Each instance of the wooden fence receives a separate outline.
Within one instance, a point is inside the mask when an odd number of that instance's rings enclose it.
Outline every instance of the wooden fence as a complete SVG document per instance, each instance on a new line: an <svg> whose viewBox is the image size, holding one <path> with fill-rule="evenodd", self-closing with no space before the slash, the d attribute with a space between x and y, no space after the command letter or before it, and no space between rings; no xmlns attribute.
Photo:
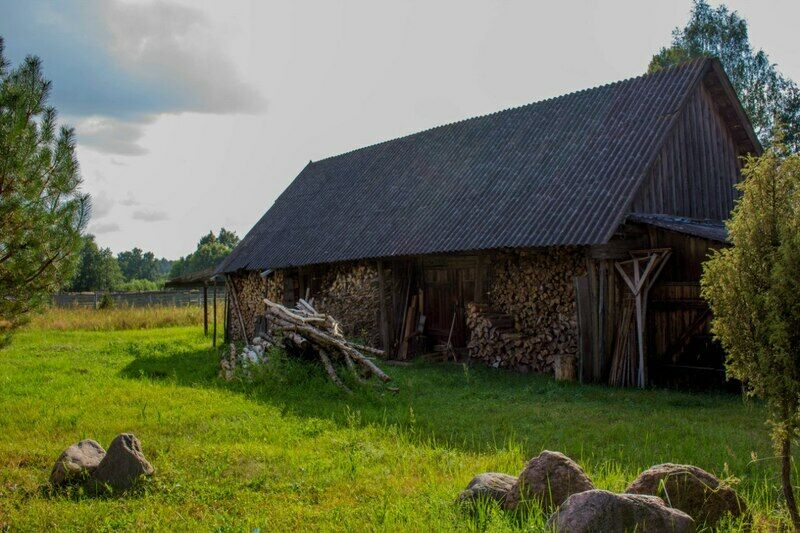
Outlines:
<svg viewBox="0 0 800 533"><path fill-rule="evenodd" d="M114 305L120 307L176 306L203 305L203 293L202 289L194 289L190 290L176 290L129 292L112 292L108 293L98 292L60 293L53 294L53 306L64 308L74 307L96 308L102 300L104 294L108 294L114 301ZM225 299L225 289L217 286L217 297L220 304ZM209 307L213 296L213 288L209 286L208 291Z"/></svg>

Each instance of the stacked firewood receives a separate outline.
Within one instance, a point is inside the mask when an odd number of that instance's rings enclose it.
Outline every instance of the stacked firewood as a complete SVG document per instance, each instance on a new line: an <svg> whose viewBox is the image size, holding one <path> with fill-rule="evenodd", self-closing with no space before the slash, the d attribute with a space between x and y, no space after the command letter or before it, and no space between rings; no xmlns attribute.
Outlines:
<svg viewBox="0 0 800 533"><path fill-rule="evenodd" d="M263 314L264 307L262 302L265 289L264 280L256 270L243 275L230 277L231 293L231 298L236 300L232 304L233 311L230 324L232 339L241 341L254 338L254 327L256 317ZM242 332L242 322L247 330L243 336ZM241 320L238 319L241 314Z"/></svg>
<svg viewBox="0 0 800 533"><path fill-rule="evenodd" d="M266 278L265 282L266 298L276 302L282 302L285 288L285 276L283 270L278 270L273 272ZM262 295L258 295L257 302L261 305Z"/></svg>
<svg viewBox="0 0 800 533"><path fill-rule="evenodd" d="M468 303L466 307L466 322L470 332L470 337L467 348L470 358L481 360L494 367L509 366L512 358L508 356L516 350L519 336L516 330L513 318L508 315L492 311L487 304Z"/></svg>
<svg viewBox="0 0 800 533"><path fill-rule="evenodd" d="M362 339L368 345L380 345L380 336L378 323L379 307L379 286L377 269L373 265L363 264L339 266L332 268L322 280L320 293L315 296L316 306L319 311L337 317L344 334Z"/></svg>
<svg viewBox="0 0 800 533"><path fill-rule="evenodd" d="M471 334L469 347L471 356L492 365L539 372L552 372L555 358L577 354L577 321L574 291L574 277L584 272L580 255L569 249L557 248L546 252L530 251L507 254L495 267L493 284L490 293L490 305L468 307L467 321Z"/></svg>
<svg viewBox="0 0 800 533"><path fill-rule="evenodd" d="M350 392L337 373L335 362L344 365L358 381L365 377L377 376L382 381L392 380L366 355L383 356L383 351L349 341L343 335L339 323L329 315L318 312L311 303L301 298L294 310L267 299L263 299L266 306L267 331L270 338L282 338L285 346L290 354L311 354L317 357L332 381L346 391Z"/></svg>

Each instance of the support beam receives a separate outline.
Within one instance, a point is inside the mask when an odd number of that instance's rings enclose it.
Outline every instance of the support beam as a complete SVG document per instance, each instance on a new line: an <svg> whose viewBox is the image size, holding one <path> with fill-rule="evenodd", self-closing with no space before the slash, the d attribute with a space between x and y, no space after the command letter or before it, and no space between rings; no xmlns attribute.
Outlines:
<svg viewBox="0 0 800 533"><path fill-rule="evenodd" d="M638 364L636 376L637 387L644 388L647 384L645 335L647 302L650 289L658 277L671 254L671 249L652 249L632 251L630 260L616 262L615 267L632 293L634 300ZM623 338L617 342L624 342Z"/></svg>
<svg viewBox="0 0 800 533"><path fill-rule="evenodd" d="M214 281L213 290L213 334L212 347L216 347L217 343L217 285Z"/></svg>
<svg viewBox="0 0 800 533"><path fill-rule="evenodd" d="M204 325L204 336L208 336L208 289L207 282L204 282L203 287L203 303Z"/></svg>

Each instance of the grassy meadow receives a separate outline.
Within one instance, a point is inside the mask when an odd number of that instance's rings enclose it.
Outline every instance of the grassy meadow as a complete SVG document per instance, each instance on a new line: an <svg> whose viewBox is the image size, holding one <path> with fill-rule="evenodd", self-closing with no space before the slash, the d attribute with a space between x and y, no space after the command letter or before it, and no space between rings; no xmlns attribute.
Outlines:
<svg viewBox="0 0 800 533"><path fill-rule="evenodd" d="M252 382L217 380L217 357L196 319L173 326L166 319L147 323L169 327L143 329L138 320L127 330L105 316L68 319L68 311L57 311L61 319L37 319L0 352L0 530L117 530L284 531L288 530L373 531L484 531L541 530L547 517L535 512L527 517L513 516L489 506L467 515L452 502L474 474L491 470L517 474L525 461L543 449L560 450L579 461L598 487L620 491L644 468L665 461L692 463L736 483L752 511L751 524L755 530L778 528L785 523L778 490L777 461L773 459L761 406L734 395L625 390L556 382L548 378L453 364L415 363L409 366L385 366L401 390L396 395L379 387L351 385L357 393L349 397L327 382L320 367L281 359ZM91 498L78 492L52 493L46 485L55 458L67 446L83 438L95 438L105 447L120 432L135 432L157 473L141 490L121 497ZM725 523L721 530L746 530L748 521ZM79 321L96 326L77 328Z"/></svg>

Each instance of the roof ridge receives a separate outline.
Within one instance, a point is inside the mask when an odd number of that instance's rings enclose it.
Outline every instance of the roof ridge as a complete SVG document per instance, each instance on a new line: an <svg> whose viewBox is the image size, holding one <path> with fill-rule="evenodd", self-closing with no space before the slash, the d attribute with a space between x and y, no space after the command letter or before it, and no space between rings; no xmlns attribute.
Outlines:
<svg viewBox="0 0 800 533"><path fill-rule="evenodd" d="M319 163L392 142L409 138L443 128L508 112L522 109L551 102L569 97L626 83L630 83L636 80L657 76L680 69L692 67L696 64L714 60L714 57L702 57L690 60L671 67L654 72L646 72L640 75L581 89L520 105L505 108L492 112L473 116L434 126L417 131L359 147L340 153L324 157L316 161L309 161L309 166Z"/></svg>

